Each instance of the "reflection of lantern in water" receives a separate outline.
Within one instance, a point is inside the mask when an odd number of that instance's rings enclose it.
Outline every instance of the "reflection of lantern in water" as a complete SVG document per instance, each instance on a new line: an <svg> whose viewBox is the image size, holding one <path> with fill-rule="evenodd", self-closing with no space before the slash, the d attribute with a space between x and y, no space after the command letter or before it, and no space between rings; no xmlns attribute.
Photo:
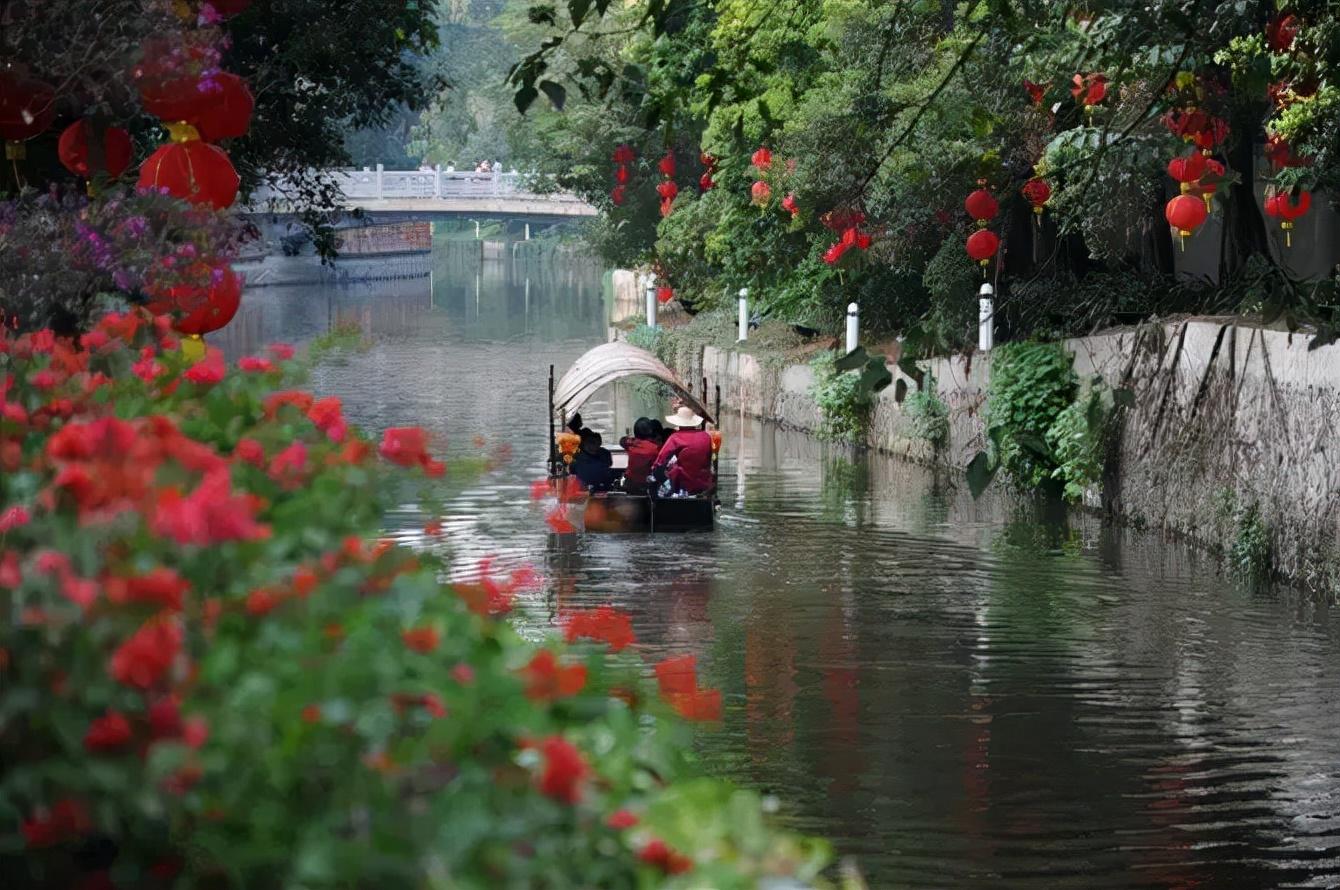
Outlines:
<svg viewBox="0 0 1340 890"><path fill-rule="evenodd" d="M561 432L556 435L555 439L560 453L565 464L571 464L580 444L580 437L576 434L569 432Z"/></svg>

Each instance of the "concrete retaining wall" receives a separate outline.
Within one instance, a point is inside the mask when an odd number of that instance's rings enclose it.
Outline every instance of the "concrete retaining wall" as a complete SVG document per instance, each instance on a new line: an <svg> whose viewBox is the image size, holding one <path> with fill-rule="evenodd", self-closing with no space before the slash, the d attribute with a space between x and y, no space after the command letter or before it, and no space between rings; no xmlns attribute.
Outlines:
<svg viewBox="0 0 1340 890"><path fill-rule="evenodd" d="M1340 570L1340 344L1308 351L1309 337L1241 325L1234 319L1195 319L1066 341L1082 380L1099 374L1110 386L1131 386L1136 405L1125 413L1109 476L1089 502L1133 523L1174 532L1209 545L1228 545L1236 534L1238 509L1256 503L1271 535L1277 567L1288 576L1312 586L1333 585ZM950 440L946 449L938 453L913 435L911 422L899 399L916 385L895 370L897 384L882 392L872 416L870 446L914 460L962 468L983 447L990 365L988 354L929 360L922 365L936 378L939 395L950 406ZM817 431L822 420L809 392L813 377L807 364L771 369L749 354L708 347L677 356L677 370L693 382L705 376L722 387L723 401L730 409L805 431Z"/></svg>

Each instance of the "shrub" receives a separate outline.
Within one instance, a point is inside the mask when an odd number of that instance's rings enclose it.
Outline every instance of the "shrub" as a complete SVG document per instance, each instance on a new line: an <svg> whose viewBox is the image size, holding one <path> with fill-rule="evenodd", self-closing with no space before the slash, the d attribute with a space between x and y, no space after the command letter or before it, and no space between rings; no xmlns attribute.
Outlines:
<svg viewBox="0 0 1340 890"><path fill-rule="evenodd" d="M1063 483L1063 494L1068 500L1079 501L1089 487L1102 477L1105 437L1109 414L1105 408L1102 387L1094 384L1085 396L1078 399L1062 410L1047 431L1046 440L1057 465L1050 477Z"/></svg>
<svg viewBox="0 0 1340 890"><path fill-rule="evenodd" d="M818 434L823 438L848 443L861 443L865 439L872 402L872 393L861 385L860 375L853 371L838 371L835 366L836 356L831 352L822 352L811 361L815 379L809 393L821 412L822 424Z"/></svg>
<svg viewBox="0 0 1340 890"><path fill-rule="evenodd" d="M686 731L671 712L708 721L720 717L720 693L699 687L691 656L658 665L659 697L646 688L628 617L609 608L562 615L566 641L525 642L505 620L515 597L535 582L533 572L480 565L476 579L444 587L436 557L377 539L386 509L445 473L419 428L391 429L375 444L345 422L339 401L286 388L301 368L284 346L228 369L216 349L191 366L162 320L136 314L106 317L76 345L44 331L0 342L0 603L9 619L0 626L0 872L23 886L559 886L648 886L683 870L704 886L742 886L774 873L810 880L825 860L824 847L766 829L757 795L689 774ZM423 535L441 536L440 524L427 522Z"/></svg>
<svg viewBox="0 0 1340 890"><path fill-rule="evenodd" d="M927 442L938 450L948 445L949 432L948 407L936 394L934 377L927 375L924 387L906 398L905 408L912 423L913 436Z"/></svg>
<svg viewBox="0 0 1340 890"><path fill-rule="evenodd" d="M996 450L996 461L1020 485L1032 488L1041 486L1053 479L1058 463L1046 434L1075 396L1077 383L1069 354L1060 343L1023 342L1006 344L993 351L988 401L988 434Z"/></svg>
<svg viewBox="0 0 1340 890"><path fill-rule="evenodd" d="M1245 580L1258 581L1268 577L1271 565L1271 547L1269 529L1261 516L1258 504L1252 503L1238 512L1236 519L1237 531L1228 553L1229 565L1234 574Z"/></svg>

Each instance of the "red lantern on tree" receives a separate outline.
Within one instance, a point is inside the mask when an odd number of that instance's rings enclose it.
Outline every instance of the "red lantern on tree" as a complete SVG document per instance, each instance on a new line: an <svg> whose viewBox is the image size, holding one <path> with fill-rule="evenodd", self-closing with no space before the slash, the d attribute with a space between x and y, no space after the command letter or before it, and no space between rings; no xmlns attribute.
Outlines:
<svg viewBox="0 0 1340 890"><path fill-rule="evenodd" d="M185 124L170 124L173 141L160 147L141 166L138 184L140 188L163 190L176 197L194 204L207 204L219 210L227 209L236 199L240 180L227 154L216 146L200 141L194 128Z"/></svg>
<svg viewBox="0 0 1340 890"><path fill-rule="evenodd" d="M55 90L51 85L13 70L0 70L0 140L6 141L6 159L21 160L25 154L22 143L49 129L55 117Z"/></svg>
<svg viewBox="0 0 1340 890"><path fill-rule="evenodd" d="M240 305L242 286L239 276L226 264L199 262L192 264L183 280L168 287L149 286L148 290L155 299L148 303L147 308L156 314L169 314L174 316L173 329L188 336L199 337L222 328L232 320Z"/></svg>
<svg viewBox="0 0 1340 890"><path fill-rule="evenodd" d="M1026 182L1021 189L1021 193L1025 199L1029 201L1033 208L1033 212L1037 216L1039 224L1046 204L1051 197L1051 188L1045 179L1035 176Z"/></svg>
<svg viewBox="0 0 1340 890"><path fill-rule="evenodd" d="M1206 158L1199 153L1194 152L1188 155L1184 155L1173 158L1167 165L1167 172L1172 178L1180 183L1180 191L1185 194L1191 191L1204 174L1206 169Z"/></svg>
<svg viewBox="0 0 1340 890"><path fill-rule="evenodd" d="M1289 51L1292 47L1299 31L1299 25L1297 17L1292 14L1277 15L1269 24L1266 33L1267 43L1270 50L1276 53L1284 53Z"/></svg>
<svg viewBox="0 0 1340 890"><path fill-rule="evenodd" d="M674 292L672 287L666 286L660 286L657 290L657 299L659 303L664 304L670 302L674 297Z"/></svg>
<svg viewBox="0 0 1340 890"><path fill-rule="evenodd" d="M751 162L754 167L760 171L765 171L770 168L772 161L772 153L767 147L761 147L755 151L751 157Z"/></svg>
<svg viewBox="0 0 1340 890"><path fill-rule="evenodd" d="M998 202L986 188L984 180L978 180L979 188L968 195L964 203L965 211L982 227L997 214L999 207Z"/></svg>
<svg viewBox="0 0 1340 890"><path fill-rule="evenodd" d="M140 93L141 103L145 110L167 123L196 120L222 99L222 90L216 89L215 79L207 77L203 73L217 65L217 51L201 42L191 42L183 46L180 38L156 37L145 41L142 48L141 61L131 72Z"/></svg>
<svg viewBox="0 0 1340 890"><path fill-rule="evenodd" d="M68 126L59 137L58 154L62 164L75 175L90 179L88 136L89 126L87 121L81 119ZM115 179L121 176L129 166L132 156L132 143L128 131L117 127L106 127L103 132L103 152L104 170L109 178Z"/></svg>
<svg viewBox="0 0 1340 890"><path fill-rule="evenodd" d="M1294 221L1307 213L1310 208L1311 200L1310 192L1306 190L1299 190L1295 197L1286 192L1277 192L1267 198L1265 202L1265 211L1270 217L1280 219L1280 227L1285 233L1285 247L1291 247L1291 232L1294 227Z"/></svg>
<svg viewBox="0 0 1340 890"><path fill-rule="evenodd" d="M223 139L240 137L248 133L254 109L254 98L245 80L235 74L224 72L211 77L209 85L211 90L217 90L215 101L187 120L197 128L203 140L210 142L217 142Z"/></svg>
<svg viewBox="0 0 1340 890"><path fill-rule="evenodd" d="M1204 223L1208 215L1204 202L1198 197L1187 194L1181 194L1171 199L1165 206L1165 217L1169 224L1178 232L1183 250L1185 249L1184 238L1194 233L1195 229Z"/></svg>
<svg viewBox="0 0 1340 890"><path fill-rule="evenodd" d="M610 195L612 203L616 206L622 206L624 203L626 198L624 185L617 185L613 190L612 188Z"/></svg>
<svg viewBox="0 0 1340 890"><path fill-rule="evenodd" d="M1106 98L1107 82L1105 75L1098 73L1092 73L1087 75L1075 74L1072 80L1073 85L1071 91L1075 100L1082 105L1086 113L1091 117L1095 106L1099 105Z"/></svg>
<svg viewBox="0 0 1340 890"><path fill-rule="evenodd" d="M670 178L674 177L676 170L676 163L673 153L668 152L658 161L658 168L663 177Z"/></svg>
<svg viewBox="0 0 1340 890"><path fill-rule="evenodd" d="M754 183L751 188L751 202L760 207L765 205L770 201L772 192L769 184L766 181L760 180Z"/></svg>
<svg viewBox="0 0 1340 890"><path fill-rule="evenodd" d="M1207 212L1213 212L1213 196L1217 191L1218 185L1224 180L1226 173L1226 168L1224 164L1213 158L1207 157L1205 163L1205 173L1200 180L1199 187L1201 194L1206 206Z"/></svg>
<svg viewBox="0 0 1340 890"><path fill-rule="evenodd" d="M970 258L979 263L983 268L984 277L990 261L996 254L999 248L1000 240L996 234L986 229L980 229L969 236L966 242L966 250Z"/></svg>

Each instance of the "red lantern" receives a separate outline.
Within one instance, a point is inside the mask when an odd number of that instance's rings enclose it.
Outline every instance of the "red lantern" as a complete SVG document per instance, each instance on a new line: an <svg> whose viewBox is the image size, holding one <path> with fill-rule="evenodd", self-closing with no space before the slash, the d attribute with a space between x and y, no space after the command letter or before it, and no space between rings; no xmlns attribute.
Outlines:
<svg viewBox="0 0 1340 890"><path fill-rule="evenodd" d="M1184 250L1184 239L1193 233L1195 229L1204 223L1208 215L1204 202L1200 198L1186 194L1182 194L1171 199L1165 206L1165 217L1168 222L1178 233L1182 241L1182 247Z"/></svg>
<svg viewBox="0 0 1340 890"><path fill-rule="evenodd" d="M149 292L156 298L146 307L156 314L171 314L176 316L173 326L178 332L192 336L200 336L222 328L230 322L239 308L242 288L241 280L229 266L199 262L191 266L187 280L166 288L149 287Z"/></svg>
<svg viewBox="0 0 1340 890"><path fill-rule="evenodd" d="M617 185L611 192L610 195L612 203L616 206L622 206L625 201L625 186L621 185Z"/></svg>
<svg viewBox="0 0 1340 890"><path fill-rule="evenodd" d="M628 144L620 144L613 153L612 159L615 164L624 165L631 164L635 159L635 155L633 150Z"/></svg>
<svg viewBox="0 0 1340 890"><path fill-rule="evenodd" d="M1172 178L1180 183L1180 190L1184 194L1192 190L1193 185L1204 175L1206 167L1206 159L1202 154L1192 152L1192 154L1175 157L1167 164L1167 172Z"/></svg>
<svg viewBox="0 0 1340 890"><path fill-rule="evenodd" d="M771 186L765 181L759 180L754 183L751 188L751 199L754 204L758 206L764 206L771 200Z"/></svg>
<svg viewBox="0 0 1340 890"><path fill-rule="evenodd" d="M674 176L676 171L676 163L672 152L668 152L658 161L658 168L661 174L668 178Z"/></svg>
<svg viewBox="0 0 1340 890"><path fill-rule="evenodd" d="M0 70L0 139L8 142L6 156L15 161L25 156L21 143L47 130L55 118L55 90L51 85L14 71Z"/></svg>
<svg viewBox="0 0 1340 890"><path fill-rule="evenodd" d="M710 172L706 172L701 175L699 183L700 190L704 192L711 190L715 185Z"/></svg>
<svg viewBox="0 0 1340 890"><path fill-rule="evenodd" d="M214 88L216 79L207 77L204 72L217 68L218 51L199 40L193 41L178 36L149 38L142 46L140 63L131 72L138 89L143 109L167 123L181 121L192 122L222 100L222 91Z"/></svg>
<svg viewBox="0 0 1340 890"><path fill-rule="evenodd" d="M187 120L197 128L203 140L210 142L217 142L223 139L240 137L248 133L254 108L254 98L245 80L235 74L223 72L211 78L205 87L218 93L214 102Z"/></svg>
<svg viewBox="0 0 1340 890"><path fill-rule="evenodd" d="M677 184L672 181L667 180L658 184L656 188L658 194L663 201L673 201L678 193L678 189Z"/></svg>
<svg viewBox="0 0 1340 890"><path fill-rule="evenodd" d="M1296 154L1288 142L1278 135L1269 135L1266 142L1265 153L1270 163L1277 168L1307 166L1311 162Z"/></svg>
<svg viewBox="0 0 1340 890"><path fill-rule="evenodd" d="M58 154L62 164L75 175L86 178L90 177L88 162L88 124L86 120L79 120L67 127L61 134L58 144ZM107 127L103 134L103 156L106 174L113 179L120 177L130 165L132 154L132 145L130 135L126 130L116 127Z"/></svg>
<svg viewBox="0 0 1340 890"><path fill-rule="evenodd" d="M664 304L670 302L674 297L674 293L673 288L666 286L662 286L657 289L657 299L659 303Z"/></svg>
<svg viewBox="0 0 1340 890"><path fill-rule="evenodd" d="M629 172L627 166L623 165L619 165L616 169L615 174L615 180L617 185L626 185L629 180Z"/></svg>
<svg viewBox="0 0 1340 890"><path fill-rule="evenodd" d="M789 194L781 201L781 206L791 215L793 219L799 214L799 207L794 194Z"/></svg>
<svg viewBox="0 0 1340 890"><path fill-rule="evenodd" d="M966 244L966 250L970 258L979 263L985 270L991 259L999 249L1000 239L993 231L982 229L971 234L968 238Z"/></svg>
<svg viewBox="0 0 1340 890"><path fill-rule="evenodd" d="M1033 106L1040 107L1043 101L1046 91L1050 87L1050 83L1044 84L1035 83L1027 79L1023 79L1023 85Z"/></svg>
<svg viewBox="0 0 1340 890"><path fill-rule="evenodd" d="M705 152L700 152L700 161L701 165L709 170L714 170L718 160L713 156Z"/></svg>
<svg viewBox="0 0 1340 890"><path fill-rule="evenodd" d="M1040 218L1051 195L1051 188L1045 179L1034 177L1027 181L1021 189L1021 194L1032 204L1034 213Z"/></svg>
<svg viewBox="0 0 1340 890"><path fill-rule="evenodd" d="M997 214L999 206L997 201L986 188L979 188L968 195L964 203L965 211L982 226Z"/></svg>
<svg viewBox="0 0 1340 890"><path fill-rule="evenodd" d="M176 197L194 204L208 204L219 210L227 209L235 201L240 183L239 178L227 154L216 146L200 141L195 130L188 125L177 124L168 126L175 141L159 147L141 166L138 184L140 188L163 190Z"/></svg>
<svg viewBox="0 0 1340 890"><path fill-rule="evenodd" d="M1310 208L1311 200L1310 192L1301 189L1293 199L1287 192L1277 192L1266 199L1265 208L1267 215L1281 220L1280 227L1285 233L1285 247L1291 247L1291 232L1294 227L1294 221L1307 213Z"/></svg>
<svg viewBox="0 0 1340 890"><path fill-rule="evenodd" d="M755 151L751 157L751 162L754 167L760 171L764 171L770 168L772 161L772 153L765 147L761 147Z"/></svg>

